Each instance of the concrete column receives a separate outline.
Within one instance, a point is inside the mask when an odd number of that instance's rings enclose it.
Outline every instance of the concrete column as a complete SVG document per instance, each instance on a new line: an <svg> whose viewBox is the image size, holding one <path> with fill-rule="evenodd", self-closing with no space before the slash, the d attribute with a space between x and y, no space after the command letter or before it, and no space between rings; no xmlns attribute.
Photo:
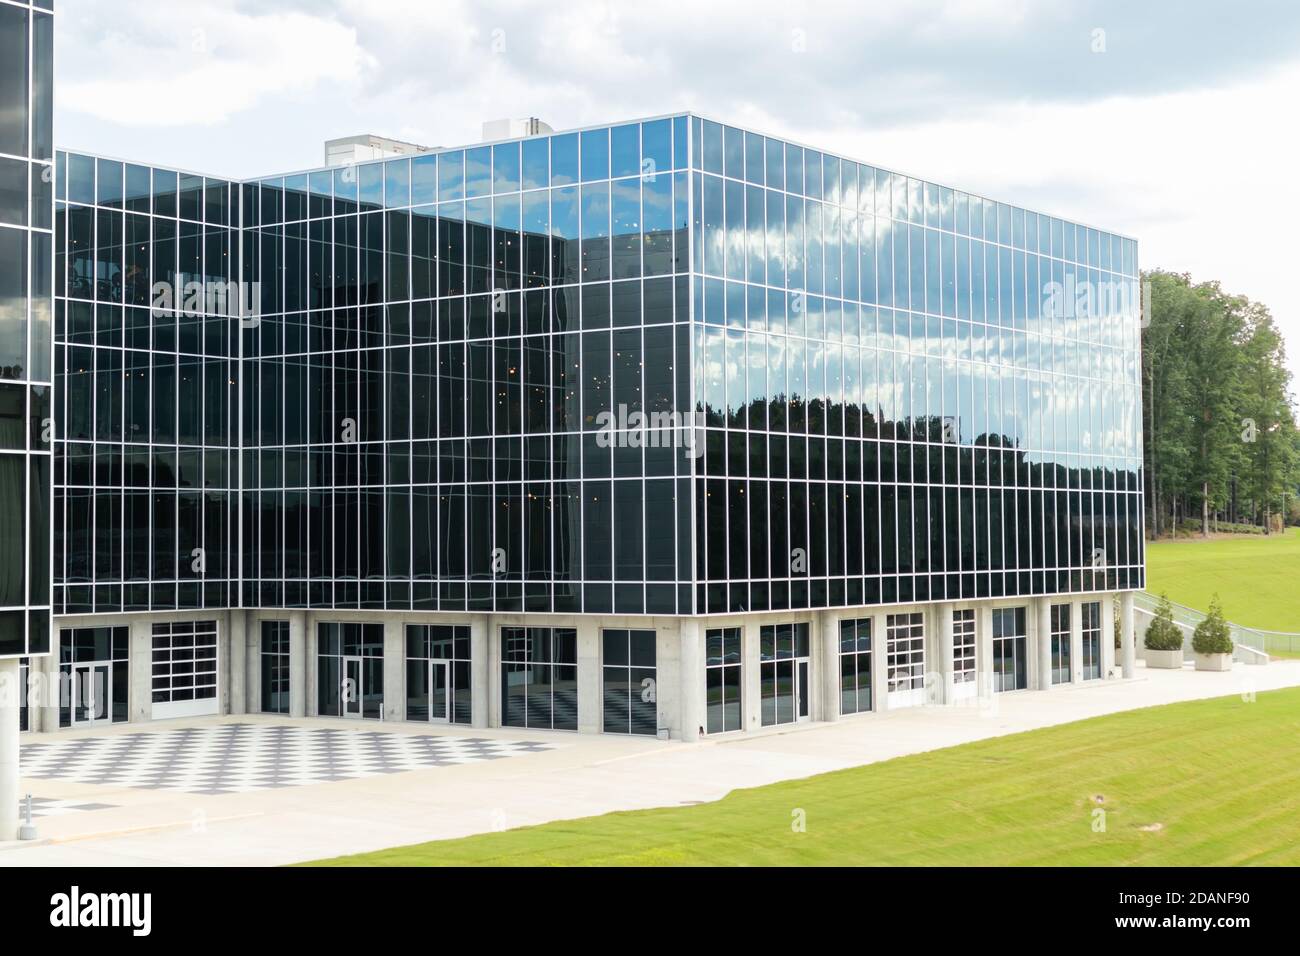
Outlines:
<svg viewBox="0 0 1300 956"><path fill-rule="evenodd" d="M44 664L42 658L31 658L28 670L26 691L28 704L28 732L40 732L43 728L44 707L42 706L45 681L43 670Z"/></svg>
<svg viewBox="0 0 1300 956"><path fill-rule="evenodd" d="M935 606L937 641L936 666L929 669L937 675L933 703L942 704L953 704L955 697L953 678L954 646L953 619L953 608L951 603L943 603Z"/></svg>
<svg viewBox="0 0 1300 956"><path fill-rule="evenodd" d="M502 726L502 699L505 689L502 685L502 642L500 630L492 615L483 615L481 619L486 637L487 653L487 673L488 699L487 727L498 728Z"/></svg>
<svg viewBox="0 0 1300 956"><path fill-rule="evenodd" d="M241 609L232 609L227 616L227 639L225 643L228 648L228 663L225 669L228 674L228 713L235 715L248 713L246 690L247 671L246 662L247 643L246 632L246 613Z"/></svg>
<svg viewBox="0 0 1300 956"><path fill-rule="evenodd" d="M1070 643L1071 675L1072 681L1076 686L1082 682L1083 675L1082 634L1082 602L1076 599L1070 602Z"/></svg>
<svg viewBox="0 0 1300 956"><path fill-rule="evenodd" d="M578 729L580 733L600 733L602 729L601 664L600 630L596 621L589 618L582 618L577 627L577 661Z"/></svg>
<svg viewBox="0 0 1300 956"><path fill-rule="evenodd" d="M233 654L230 646L232 635L231 617L233 612L229 609L216 615L217 639L217 700L218 714L227 715L232 713L232 660Z"/></svg>
<svg viewBox="0 0 1300 956"><path fill-rule="evenodd" d="M308 612L305 617L303 647L304 645L305 701L305 712L307 716L321 716L321 706L319 680L320 676L320 663L319 656L320 650L319 627L322 616L314 612ZM328 620L329 614L324 617Z"/></svg>
<svg viewBox="0 0 1300 956"><path fill-rule="evenodd" d="M887 614L883 612L873 613L871 626L872 644L871 667L872 671L872 702L874 711L881 712L888 710L888 674L887 657L888 653L887 628Z"/></svg>
<svg viewBox="0 0 1300 956"><path fill-rule="evenodd" d="M1100 595L1102 638L1102 672L1104 678L1108 678L1116 666L1115 629L1115 620L1114 595L1108 593Z"/></svg>
<svg viewBox="0 0 1300 956"><path fill-rule="evenodd" d="M134 618L130 621L128 641L128 672L129 676L128 705L129 722L145 722L151 720L152 714L152 621L145 619Z"/></svg>
<svg viewBox="0 0 1300 956"><path fill-rule="evenodd" d="M262 712L261 686L261 621L255 619L249 611L242 612L245 621L244 638L244 661L246 713L258 713Z"/></svg>
<svg viewBox="0 0 1300 956"><path fill-rule="evenodd" d="M656 680L657 728L668 728L670 737L680 739L682 731L681 715L680 636L676 627L670 622L656 620Z"/></svg>
<svg viewBox="0 0 1300 956"><path fill-rule="evenodd" d="M1052 689L1051 611L1051 598L1041 597L1035 600L1037 637L1038 675L1038 687L1042 690Z"/></svg>
<svg viewBox="0 0 1300 956"><path fill-rule="evenodd" d="M742 626L742 728L746 733L761 728L761 679L760 660L761 654L760 625L746 621Z"/></svg>
<svg viewBox="0 0 1300 956"><path fill-rule="evenodd" d="M680 736L685 743L698 741L706 716L704 710L705 684L705 666L703 629L697 618L683 618L680 625L679 654L679 688Z"/></svg>
<svg viewBox="0 0 1300 956"><path fill-rule="evenodd" d="M19 823L19 741L20 667L18 658L0 658L0 842L16 840Z"/></svg>
<svg viewBox="0 0 1300 956"><path fill-rule="evenodd" d="M475 616L470 623L471 659L470 667L471 679L471 727L482 729L489 727L489 715L491 708L489 681L489 637L485 618Z"/></svg>
<svg viewBox="0 0 1300 956"><path fill-rule="evenodd" d="M1122 675L1125 679L1133 679L1136 675L1135 628L1134 597L1133 591L1125 591L1120 594Z"/></svg>
<svg viewBox="0 0 1300 956"><path fill-rule="evenodd" d="M41 716L40 728L42 732L51 732L59 729L60 695L65 692L60 679L59 656L59 649L56 636L53 652L47 656L34 660L34 664L38 661L43 676L39 709Z"/></svg>
<svg viewBox="0 0 1300 956"><path fill-rule="evenodd" d="M820 639L816 652L820 658L818 669L821 675L821 703L819 719L832 722L840 719L840 620L838 614L827 611L819 613Z"/></svg>
<svg viewBox="0 0 1300 956"><path fill-rule="evenodd" d="M289 615L290 627L290 717L303 717L307 714L308 674L309 662L307 650L307 614L303 611L291 611Z"/></svg>
<svg viewBox="0 0 1300 956"><path fill-rule="evenodd" d="M979 696L987 700L991 698L994 692L992 621L992 605L986 601L977 608L977 644L976 667Z"/></svg>
<svg viewBox="0 0 1300 956"><path fill-rule="evenodd" d="M384 721L399 721L405 718L406 689L405 684L405 647L403 622L399 619L388 618L383 621L383 666L384 696L382 713Z"/></svg>

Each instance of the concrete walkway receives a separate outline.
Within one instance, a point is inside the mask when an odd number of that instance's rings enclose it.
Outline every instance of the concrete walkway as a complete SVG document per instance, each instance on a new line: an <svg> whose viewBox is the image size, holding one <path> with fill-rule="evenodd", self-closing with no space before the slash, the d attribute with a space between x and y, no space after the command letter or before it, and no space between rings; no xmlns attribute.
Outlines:
<svg viewBox="0 0 1300 956"><path fill-rule="evenodd" d="M475 736L547 741L555 748L499 760L257 792L204 796L47 780L25 780L23 790L45 798L110 804L109 808L38 819L42 840L35 844L0 843L0 866L191 865L270 865L295 862L621 810L679 805L719 799L730 791L1120 711L1180 701L1300 686L1300 661L1276 661L1264 668L1238 664L1231 673L1148 670L1140 664L1137 679L998 695L991 706L925 707L846 718L838 722L691 744L646 739L505 730L472 731ZM218 722L254 722L339 727L339 720L242 716L175 723L167 726L209 726ZM384 724L385 731L430 734L428 725ZM138 725L85 734L138 733Z"/></svg>

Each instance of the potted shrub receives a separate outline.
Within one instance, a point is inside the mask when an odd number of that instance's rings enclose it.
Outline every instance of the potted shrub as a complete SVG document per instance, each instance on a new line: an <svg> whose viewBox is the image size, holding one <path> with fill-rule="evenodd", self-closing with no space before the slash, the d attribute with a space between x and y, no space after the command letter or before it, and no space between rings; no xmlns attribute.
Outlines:
<svg viewBox="0 0 1300 956"><path fill-rule="evenodd" d="M1231 636L1230 628L1224 617L1217 593L1212 598L1207 617L1196 626L1192 641L1197 670L1222 671L1230 670L1234 645Z"/></svg>
<svg viewBox="0 0 1300 956"><path fill-rule="evenodd" d="M1173 620L1172 608L1166 596L1162 594L1153 618L1147 627L1144 637L1145 658L1148 667L1170 669L1182 668L1183 660L1183 632Z"/></svg>

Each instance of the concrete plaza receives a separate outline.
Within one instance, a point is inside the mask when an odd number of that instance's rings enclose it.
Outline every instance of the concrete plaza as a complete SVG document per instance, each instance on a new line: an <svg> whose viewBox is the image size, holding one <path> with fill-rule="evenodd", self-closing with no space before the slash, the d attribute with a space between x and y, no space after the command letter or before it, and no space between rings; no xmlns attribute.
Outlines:
<svg viewBox="0 0 1300 956"><path fill-rule="evenodd" d="M39 841L0 844L1 866L192 865L276 865L622 810L682 805L719 799L732 789L763 785L987 738L1153 705L1300 686L1300 661L1275 661L1264 668L1237 664L1229 674L1137 668L1135 679L995 695L991 702L945 707L915 707L691 743L642 738L504 729L486 730L387 722L358 724L337 719L248 716L183 720L149 725L149 735L214 734L213 729L238 723L257 740L276 740L275 751L253 752L248 759L262 766L309 761L302 744L322 729L344 753L355 754L359 743L346 735L403 735L423 741L384 740L384 751L408 755L413 748L453 754L449 759L429 758L415 770L387 757L370 772L330 756L330 778L315 783L311 773L280 779L272 786L213 793L182 792L113 783L87 783L71 777L23 778L23 792L70 810L38 818ZM103 739L141 733L140 726L127 725L106 730L33 735L25 746L84 739L86 749L105 745ZM462 758L456 748L466 746L492 759ZM207 766L226 758L205 751L198 762ZM426 740L438 736L463 739L456 741Z"/></svg>

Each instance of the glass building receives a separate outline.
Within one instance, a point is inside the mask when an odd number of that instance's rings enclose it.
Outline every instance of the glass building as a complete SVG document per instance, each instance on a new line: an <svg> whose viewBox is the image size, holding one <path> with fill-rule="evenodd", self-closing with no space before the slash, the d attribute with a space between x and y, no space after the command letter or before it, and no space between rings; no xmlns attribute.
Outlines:
<svg viewBox="0 0 1300 956"><path fill-rule="evenodd" d="M35 4L0 2L0 555L0 660L47 654L50 648L52 437L53 330L51 287L53 272L53 17L49 0Z"/></svg>
<svg viewBox="0 0 1300 956"><path fill-rule="evenodd" d="M686 113L238 181L73 153L57 154L54 177L55 539L53 668L104 676L110 691L88 708L73 697L28 716L32 726L248 712L679 736L748 730L1120 676L1132 662L1131 592L1143 586L1137 249L1133 240ZM1125 653L1116 667L1116 598Z"/></svg>
<svg viewBox="0 0 1300 956"><path fill-rule="evenodd" d="M28 677L34 665L47 662L51 647L52 485L53 444L52 403L54 385L52 280L54 159L53 100L54 57L52 0L38 0L34 3L0 0L0 842L17 837L19 731L29 729Z"/></svg>

